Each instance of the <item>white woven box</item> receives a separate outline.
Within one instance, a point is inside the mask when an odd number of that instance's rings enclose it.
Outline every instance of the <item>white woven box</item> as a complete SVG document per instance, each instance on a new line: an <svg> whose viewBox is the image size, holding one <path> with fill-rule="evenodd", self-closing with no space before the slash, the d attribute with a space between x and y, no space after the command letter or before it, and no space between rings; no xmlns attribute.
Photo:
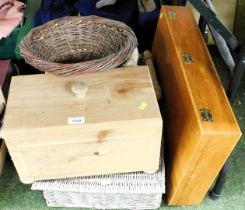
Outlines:
<svg viewBox="0 0 245 210"><path fill-rule="evenodd" d="M164 163L161 163L160 169L156 173L150 174L142 172L129 173L84 177L70 178L57 180L39 181L33 183L32 190L42 190L48 206L51 207L77 207L84 208L107 209L135 209L139 210L144 209L156 209L160 207L162 200L162 194L165 193L165 172Z"/></svg>

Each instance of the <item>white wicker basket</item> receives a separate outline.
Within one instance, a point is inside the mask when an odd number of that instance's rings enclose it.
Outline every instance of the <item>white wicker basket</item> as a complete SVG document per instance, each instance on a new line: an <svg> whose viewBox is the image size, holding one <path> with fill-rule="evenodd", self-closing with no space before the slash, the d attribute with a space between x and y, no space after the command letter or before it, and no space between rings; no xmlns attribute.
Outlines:
<svg viewBox="0 0 245 210"><path fill-rule="evenodd" d="M32 190L43 190L44 196L49 207L77 207L84 208L107 209L156 209L160 207L162 199L162 194L165 193L165 172L164 163L161 163L160 169L156 173L150 174L142 172L127 173L107 175L84 177L70 178L58 180L37 181L33 183Z"/></svg>
<svg viewBox="0 0 245 210"><path fill-rule="evenodd" d="M65 192L51 191L44 191L43 193L47 203L48 207L59 207L82 208L105 209L135 209L139 210L152 209L156 209L160 207L162 199L162 193L156 194L107 194L97 193L93 194L89 193Z"/></svg>

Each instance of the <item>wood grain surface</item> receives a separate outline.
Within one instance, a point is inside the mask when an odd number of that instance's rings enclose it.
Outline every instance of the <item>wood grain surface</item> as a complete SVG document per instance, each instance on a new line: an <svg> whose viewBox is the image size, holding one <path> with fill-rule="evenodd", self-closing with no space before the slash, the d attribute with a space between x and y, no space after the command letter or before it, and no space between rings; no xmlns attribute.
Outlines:
<svg viewBox="0 0 245 210"><path fill-rule="evenodd" d="M166 133L167 137L166 142L166 149L168 160L167 185L167 200L170 205L195 205L200 204L212 183L235 146L241 135L240 130L214 65L197 26L192 13L189 8L165 6L162 7L156 32L152 51L160 72L164 94L164 99L166 107ZM212 117L212 121L204 121L200 111L203 109L210 110ZM192 58L192 62L185 62L183 55L189 54Z"/></svg>
<svg viewBox="0 0 245 210"><path fill-rule="evenodd" d="M162 132L162 120L149 72L148 67L141 67L121 68L105 72L85 74L66 77L54 76L50 74L22 76L13 77L11 84L2 134L21 179L23 183L30 183L36 180L115 173L119 172L146 171L158 170L159 164L160 148ZM86 85L87 91L85 97L75 97L70 86L75 82L82 82ZM83 118L83 123L69 124L69 118Z"/></svg>

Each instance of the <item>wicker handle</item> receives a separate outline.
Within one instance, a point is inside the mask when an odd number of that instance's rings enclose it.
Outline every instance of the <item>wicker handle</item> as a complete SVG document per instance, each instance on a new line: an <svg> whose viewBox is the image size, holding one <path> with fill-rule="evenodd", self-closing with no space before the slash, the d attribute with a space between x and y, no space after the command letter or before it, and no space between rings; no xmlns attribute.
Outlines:
<svg viewBox="0 0 245 210"><path fill-rule="evenodd" d="M74 95L76 97L80 98L85 97L85 96L87 92L88 88L86 84L87 83L81 82L73 82L71 85L71 91Z"/></svg>

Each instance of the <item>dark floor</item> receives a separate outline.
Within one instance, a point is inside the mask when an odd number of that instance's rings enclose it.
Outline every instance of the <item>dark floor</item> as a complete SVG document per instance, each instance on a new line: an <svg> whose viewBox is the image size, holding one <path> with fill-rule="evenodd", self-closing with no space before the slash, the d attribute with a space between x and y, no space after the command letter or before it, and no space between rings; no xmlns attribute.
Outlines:
<svg viewBox="0 0 245 210"><path fill-rule="evenodd" d="M214 201L206 197L200 206L196 207L168 207L164 203L161 208L162 209L167 208L175 210L175 209L190 210L194 209L207 210L245 210L245 140L243 136L234 151L230 158L230 163L229 178L225 186L222 199ZM19 180L10 158L8 158L1 178L0 179L0 210L43 210L48 209L46 205L45 201L41 192L33 191L30 190L30 185L24 185ZM238 121L243 133L245 133L245 78L243 78L243 83L236 100L233 105L234 110ZM236 34L240 40L245 39L245 0L238 0L238 12L235 31ZM210 52L224 84L226 86L228 82L228 75L214 47L210 47Z"/></svg>

